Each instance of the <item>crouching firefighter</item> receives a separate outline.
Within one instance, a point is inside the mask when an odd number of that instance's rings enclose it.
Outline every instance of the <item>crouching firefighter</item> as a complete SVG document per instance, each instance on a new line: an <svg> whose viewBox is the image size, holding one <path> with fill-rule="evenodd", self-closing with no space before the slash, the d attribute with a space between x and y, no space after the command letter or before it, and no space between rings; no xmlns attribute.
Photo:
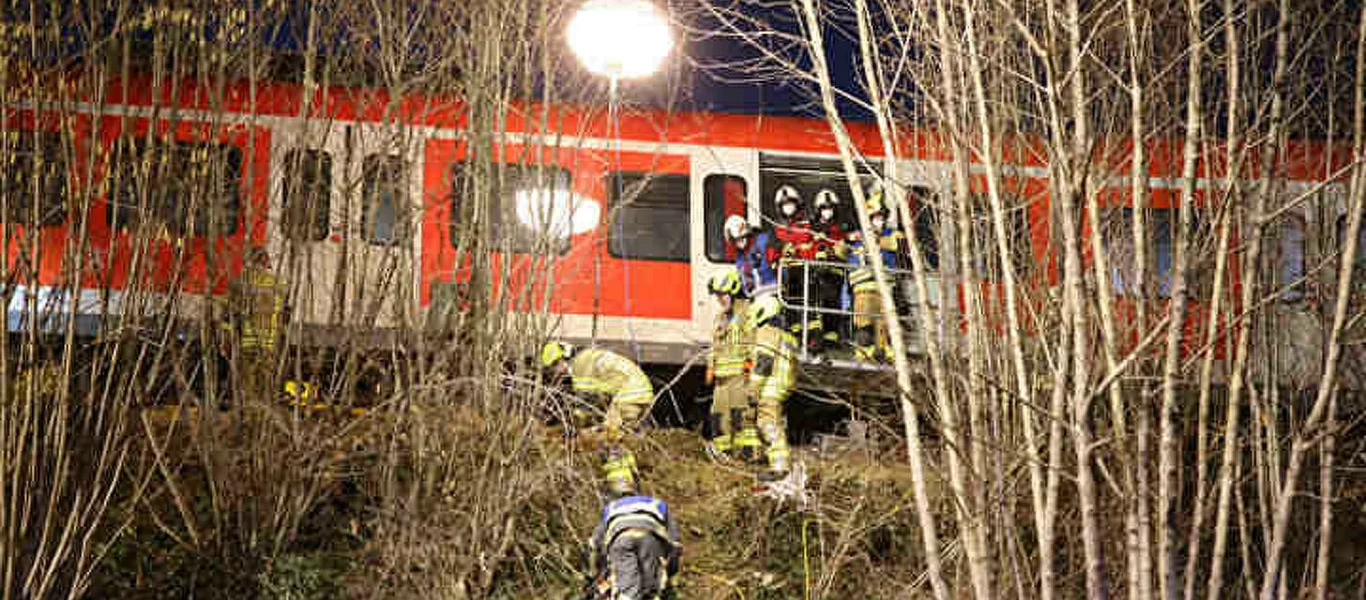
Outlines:
<svg viewBox="0 0 1366 600"><path fill-rule="evenodd" d="M621 600L658 600L668 588L670 578L677 575L682 548L677 527L665 501L647 496L627 495L605 506L590 543L587 554L589 586L587 598Z"/></svg>
<svg viewBox="0 0 1366 600"><path fill-rule="evenodd" d="M747 365L750 355L749 330L745 323L748 301L743 297L742 286L738 271L728 269L710 278L709 290L716 299L720 309L713 337L713 344L708 357L707 383L714 385L708 426L712 436L707 449L714 458L720 458L732 452L747 461L752 459L760 443L747 393Z"/></svg>
<svg viewBox="0 0 1366 600"><path fill-rule="evenodd" d="M558 377L571 377L573 392L591 397L609 397L603 424L606 447L602 468L607 487L612 493L623 494L635 488L635 456L623 445L626 434L635 428L648 413L652 405L654 393L649 379L633 361L611 351L595 348L579 350L564 342L552 341L543 346L540 358L543 365Z"/></svg>
<svg viewBox="0 0 1366 600"><path fill-rule="evenodd" d="M790 452L787 440L784 404L795 382L797 342L794 337L777 325L782 303L775 297L769 296L755 300L748 311L747 326L753 333L752 368L749 377L749 399L756 406L757 427L767 455L769 469L759 477L764 481L777 481L787 476L790 468Z"/></svg>

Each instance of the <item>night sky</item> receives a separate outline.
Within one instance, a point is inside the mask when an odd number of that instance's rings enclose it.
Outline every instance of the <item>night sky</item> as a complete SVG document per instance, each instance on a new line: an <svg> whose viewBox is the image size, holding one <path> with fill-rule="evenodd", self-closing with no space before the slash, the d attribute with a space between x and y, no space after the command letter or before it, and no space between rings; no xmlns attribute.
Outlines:
<svg viewBox="0 0 1366 600"><path fill-rule="evenodd" d="M670 71L653 81L635 82L628 89L637 104L658 104L665 101L664 87L670 88L680 109L690 110L783 116L819 117L823 115L816 88L778 69L748 42L737 39L715 20L705 15L681 15L675 12L676 47L670 58ZM835 85L848 92L859 93L856 48L848 33L836 27L829 27L825 32L827 55ZM784 6L770 7L747 5L747 11L765 26L792 34L799 34L789 9ZM810 69L810 61L802 48L774 41L768 48L796 61L802 67ZM852 102L839 98L841 113L848 119L871 120L871 115Z"/></svg>

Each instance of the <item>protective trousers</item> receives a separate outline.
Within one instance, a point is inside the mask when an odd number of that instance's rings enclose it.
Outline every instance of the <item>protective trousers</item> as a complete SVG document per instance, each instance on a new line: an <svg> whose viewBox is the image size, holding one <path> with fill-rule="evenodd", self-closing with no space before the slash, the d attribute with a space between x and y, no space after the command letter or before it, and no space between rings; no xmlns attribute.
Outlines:
<svg viewBox="0 0 1366 600"><path fill-rule="evenodd" d="M637 426L648 410L653 397L652 390L645 390L643 394L639 391L616 394L607 408L604 424L606 451L602 466L602 473L609 489L615 492L628 492L635 489L636 461L634 455L625 444L626 434Z"/></svg>
<svg viewBox="0 0 1366 600"><path fill-rule="evenodd" d="M786 425L783 405L795 382L796 374L796 341L790 334L770 325L764 325L756 332L754 369L750 380L751 394L755 401L758 431L767 450L770 471L780 475L788 472L790 452L786 437Z"/></svg>
<svg viewBox="0 0 1366 600"><path fill-rule="evenodd" d="M719 452L734 452L745 460L751 459L759 442L749 401L746 378L741 375L716 379L710 415L713 436L712 445Z"/></svg>
<svg viewBox="0 0 1366 600"><path fill-rule="evenodd" d="M666 567L669 549L667 543L652 532L641 529L632 529L620 533L607 549L607 561L611 579L612 599L617 600L657 600L668 584L668 571Z"/></svg>
<svg viewBox="0 0 1366 600"><path fill-rule="evenodd" d="M863 361L874 362L890 356L890 345L886 326L882 318L882 300L875 285L870 283L855 287L853 295L853 316L855 351L856 358Z"/></svg>
<svg viewBox="0 0 1366 600"><path fill-rule="evenodd" d="M789 307L782 314L789 331L800 341L806 331L807 341L814 342L822 336L824 325L818 312L804 312L802 308L817 305L817 285L811 269L806 263L793 260L784 260L782 273L784 304Z"/></svg>
<svg viewBox="0 0 1366 600"><path fill-rule="evenodd" d="M840 311L842 302L841 293L845 285L843 272L827 267L817 267L813 272L813 288L811 294L817 308L833 311ZM822 322L822 331L820 342L827 348L838 343L847 330L847 322L844 317L836 312L829 313L811 313L811 318Z"/></svg>

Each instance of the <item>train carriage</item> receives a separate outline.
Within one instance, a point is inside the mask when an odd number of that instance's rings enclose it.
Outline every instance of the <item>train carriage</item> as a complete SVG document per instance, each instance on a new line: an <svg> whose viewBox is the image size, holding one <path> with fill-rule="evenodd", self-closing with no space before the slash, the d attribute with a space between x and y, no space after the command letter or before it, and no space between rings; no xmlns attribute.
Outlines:
<svg viewBox="0 0 1366 600"><path fill-rule="evenodd" d="M157 307L124 305L122 290L139 284L165 297L178 296L182 315L192 316L238 274L247 247L305 253L302 266L284 276L298 283L292 319L323 343L350 328L388 329L418 322L427 311L456 309L471 274L458 245L469 171L464 107L452 97L389 97L383 90L327 89L304 103L300 86L233 84L220 96L188 82L154 102L149 81L111 82L104 103L83 103L61 115L42 107L15 105L5 111L8 152L16 158L60 165L70 176L36 185L12 169L6 188L10 207L41 206L36 248L16 232L7 240L11 293L7 323L10 331L59 326L70 313L88 336L123 315ZM491 259L491 270L529 291L521 310L550 312L564 337L622 347L653 364L686 365L708 343L715 312L705 282L734 259L722 236L722 222L734 213L760 224L772 217L771 197L778 186L793 185L808 199L824 188L839 194L845 221L852 221L850 194L828 126L823 120L700 113L628 112L614 129L602 112L580 107L523 107L510 110L505 138L492 145L506 178L490 216L503 244ZM1346 205L1341 183L1332 181L1347 157L1319 146L1292 145L1281 168L1291 180L1280 193L1323 195L1288 209L1274 232L1278 284L1287 288L1275 312L1293 327L1284 328L1287 366L1307 375L1323 341L1314 288L1332 251L1312 241L1338 234ZM1005 178L1018 273L1042 302L1058 278L1047 174L1035 152L1015 152ZM949 196L949 161L944 143L932 132L911 132L899 170L912 192L916 222L910 229L926 252L936 301L943 297L939 272L958 264L952 245L936 241L953 223L935 223L934 198ZM1152 223L1159 225L1153 245L1157 297L1167 294L1178 185L1171 145L1154 144ZM1101 197L1103 238L1120 265L1132 251L1126 177L1106 179ZM1197 223L1207 233L1215 219L1205 199L1223 189L1219 168L1207 167L1198 182ZM881 160L876 129L853 123L850 132L875 171ZM1122 266L1110 278L1122 312L1138 290ZM999 282L989 259L967 260L991 298ZM1203 310L1198 292L1188 348L1203 343ZM75 298L61 287L76 278ZM74 210L87 210L86 220L71 219ZM28 322L35 304L42 319ZM836 367L867 368L850 360ZM957 292L946 308L960 308ZM973 186L984 191L979 171Z"/></svg>

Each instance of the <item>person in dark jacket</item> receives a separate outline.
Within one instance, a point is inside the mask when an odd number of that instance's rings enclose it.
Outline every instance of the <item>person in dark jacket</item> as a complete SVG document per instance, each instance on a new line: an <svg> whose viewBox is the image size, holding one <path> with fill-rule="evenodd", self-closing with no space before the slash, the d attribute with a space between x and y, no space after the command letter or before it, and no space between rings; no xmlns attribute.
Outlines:
<svg viewBox="0 0 1366 600"><path fill-rule="evenodd" d="M682 548L676 524L664 500L648 496L630 495L618 499L605 506L588 548L588 571L591 598L607 598L613 600L659 600L668 587L670 578L677 575Z"/></svg>

